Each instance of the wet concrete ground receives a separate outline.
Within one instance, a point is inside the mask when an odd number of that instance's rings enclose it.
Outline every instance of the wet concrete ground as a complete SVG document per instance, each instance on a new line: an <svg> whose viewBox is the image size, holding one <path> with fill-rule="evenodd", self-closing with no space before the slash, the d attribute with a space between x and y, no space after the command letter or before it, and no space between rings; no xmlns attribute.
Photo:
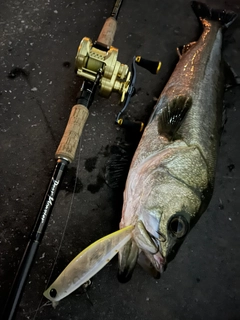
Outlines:
<svg viewBox="0 0 240 320"><path fill-rule="evenodd" d="M225 99L228 119L222 137L216 176L215 191L210 206L191 232L174 260L159 280L152 279L137 266L131 281L126 284L120 284L117 279L117 262L116 258L94 277L92 285L85 294L81 288L62 301L56 310L49 306L40 307L47 301L41 297L47 282L51 282L74 257L90 243L117 229L121 213L122 190L116 192L105 183L104 174L106 163L111 155L111 146L126 143L125 132L114 124L115 116L121 109L117 94L107 100L96 95L80 144L75 161L71 165L66 175L51 218L29 278L17 314L16 320L31 319L86 319L127 319L166 319L201 319L240 320L239 233L240 218L239 211L240 166L239 147L240 91L238 87L227 91ZM1 124L1 183L0 187L1 203L0 226L0 305L2 310L6 300L55 163L54 154L65 128L69 114L79 88L80 82L74 72L74 59L80 40L85 36L95 39L112 8L113 1L22 1L10 0L2 3L0 16L1 40L0 108ZM138 93L133 97L126 115L136 119L147 119L154 105L153 98L158 96L171 73L177 60L176 47L197 39L200 33L200 26L187 0L168 1L150 0L146 1L125 1L121 9L114 45L119 48L119 61L130 65L132 57L139 54L147 58L163 61L161 72L155 77L143 69L138 68L136 88ZM240 26L239 18L226 34L224 57L240 75ZM240 13L240 1L212 1L207 2L220 8L231 9ZM16 73L15 77L8 74L16 67L24 69L25 73Z"/></svg>

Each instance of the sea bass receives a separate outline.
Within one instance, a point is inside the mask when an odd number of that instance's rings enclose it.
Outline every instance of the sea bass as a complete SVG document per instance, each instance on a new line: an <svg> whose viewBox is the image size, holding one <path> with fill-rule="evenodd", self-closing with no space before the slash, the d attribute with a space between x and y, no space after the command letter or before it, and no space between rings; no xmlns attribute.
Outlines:
<svg viewBox="0 0 240 320"><path fill-rule="evenodd" d="M217 154L219 144L222 121L222 106L224 87L222 51L222 34L223 28L227 27L235 20L236 16L235 12L209 9L205 4L193 1L192 8L200 20L203 26L203 32L198 41L184 46L182 52L179 52L180 60L160 96L138 146L130 167L124 193L124 201L120 229L130 225L135 225L132 238L119 252L119 280L124 282L130 279L137 260L146 267L154 269L154 276L159 276L163 271L167 263L173 259L186 236L208 206L213 191ZM145 265L147 260L150 265Z"/></svg>

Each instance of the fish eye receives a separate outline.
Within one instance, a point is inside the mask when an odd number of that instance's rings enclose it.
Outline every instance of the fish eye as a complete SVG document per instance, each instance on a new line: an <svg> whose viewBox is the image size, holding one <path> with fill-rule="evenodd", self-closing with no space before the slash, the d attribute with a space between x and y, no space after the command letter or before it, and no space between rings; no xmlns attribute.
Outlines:
<svg viewBox="0 0 240 320"><path fill-rule="evenodd" d="M188 230L188 223L184 217L182 216L174 216L170 221L169 225L169 229L172 234L178 238L181 238L187 234Z"/></svg>
<svg viewBox="0 0 240 320"><path fill-rule="evenodd" d="M49 293L52 298L55 298L57 294L57 290L53 288L52 288Z"/></svg>

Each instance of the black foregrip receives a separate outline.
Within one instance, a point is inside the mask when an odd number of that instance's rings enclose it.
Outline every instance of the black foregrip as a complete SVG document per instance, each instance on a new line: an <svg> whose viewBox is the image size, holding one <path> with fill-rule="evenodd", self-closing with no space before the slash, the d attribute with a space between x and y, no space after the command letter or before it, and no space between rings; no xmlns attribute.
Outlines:
<svg viewBox="0 0 240 320"><path fill-rule="evenodd" d="M144 127L144 123L140 121L132 121L123 119L119 119L118 122L118 124L122 126L124 128L129 129L140 132L142 131Z"/></svg>
<svg viewBox="0 0 240 320"><path fill-rule="evenodd" d="M137 56L135 61L137 65L138 65L148 70L149 71L153 74L157 74L159 71L161 66L161 62L157 61L153 61L145 59L140 56Z"/></svg>

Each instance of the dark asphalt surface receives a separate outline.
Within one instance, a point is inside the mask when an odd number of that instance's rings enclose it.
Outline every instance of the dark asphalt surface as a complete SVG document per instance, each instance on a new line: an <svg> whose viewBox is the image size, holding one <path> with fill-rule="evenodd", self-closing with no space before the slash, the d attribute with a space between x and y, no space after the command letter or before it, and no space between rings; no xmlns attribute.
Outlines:
<svg viewBox="0 0 240 320"><path fill-rule="evenodd" d="M95 276L87 294L80 289L63 300L55 310L50 306L42 306L46 301L42 294L48 281L52 281L75 256L88 245L103 236L116 230L120 219L122 191L117 192L108 187L104 180L104 173L107 161L111 155L111 146L118 144L123 145L126 141L125 132L114 125L115 115L120 111L119 98L115 93L107 100L96 95L80 144L75 161L71 165L66 175L51 218L29 278L15 319L104 320L118 320L147 319L152 320L203 319L240 320L240 269L239 248L240 202L239 198L240 180L239 133L240 105L240 90L237 86L226 93L225 100L227 119L221 142L214 195L208 209L191 232L176 257L159 280L151 279L138 265L131 280L126 284L120 284L117 279L117 262L116 258ZM74 58L80 41L85 35L95 40L115 1L59 1L55 0L25 1L9 0L1 3L0 22L1 35L0 112L1 137L0 232L0 305L2 310L11 286L55 163L54 154L64 131L80 82L74 72ZM154 105L153 98L158 96L170 75L177 60L176 47L197 39L200 34L200 27L188 0L169 1L165 0L132 1L124 1L121 11L114 44L119 50L119 62L130 64L133 56L139 54L147 58L162 61L162 69L156 77L138 67L136 88L138 93L132 98L127 115L135 119L147 119ZM240 76L240 25L239 18L226 33L224 56ZM206 2L219 8L232 9L240 14L240 2L236 0L213 0ZM25 69L26 73L9 79L8 74L16 67Z"/></svg>

